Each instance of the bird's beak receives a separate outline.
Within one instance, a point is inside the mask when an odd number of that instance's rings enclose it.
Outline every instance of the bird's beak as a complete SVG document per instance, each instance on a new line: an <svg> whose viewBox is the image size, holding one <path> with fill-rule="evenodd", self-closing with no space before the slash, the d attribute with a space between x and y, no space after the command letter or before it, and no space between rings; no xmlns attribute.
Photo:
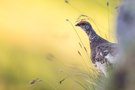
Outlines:
<svg viewBox="0 0 135 90"><path fill-rule="evenodd" d="M74 26L80 26L80 23L78 23Z"/></svg>

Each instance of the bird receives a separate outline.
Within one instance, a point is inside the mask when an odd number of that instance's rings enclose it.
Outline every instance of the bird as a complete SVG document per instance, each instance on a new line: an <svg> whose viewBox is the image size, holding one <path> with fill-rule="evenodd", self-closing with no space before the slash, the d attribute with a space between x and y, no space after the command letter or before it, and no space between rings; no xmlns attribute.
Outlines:
<svg viewBox="0 0 135 90"><path fill-rule="evenodd" d="M83 21L78 22L75 26L77 26L81 27L84 32L86 33L89 39L90 44L91 56L91 60L92 62L96 67L98 69L106 76L107 76L107 62L112 63L113 63L113 57L115 57L115 55L111 55L115 53L114 51L116 50L112 47L117 47L117 44L116 43L112 43L98 35L93 28L91 24L87 21L81 20Z"/></svg>

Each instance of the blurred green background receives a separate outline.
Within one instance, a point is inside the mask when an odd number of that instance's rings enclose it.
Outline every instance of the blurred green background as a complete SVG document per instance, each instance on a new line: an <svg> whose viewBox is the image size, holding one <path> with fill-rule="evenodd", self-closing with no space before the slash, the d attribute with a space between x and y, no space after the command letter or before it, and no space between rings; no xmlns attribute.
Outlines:
<svg viewBox="0 0 135 90"><path fill-rule="evenodd" d="M72 26L74 26L78 17L82 14L89 16L93 20L89 20L96 32L103 37L115 43L115 38L114 32L115 26L114 21L115 23L115 17L117 9L116 8L118 4L118 0L112 0L108 1L110 5L107 7L107 0L65 0L67 1L61 0L0 0L0 90L85 90L85 87L94 88L90 85L94 82L98 74L96 69L94 68L89 60L89 51L90 53L88 39L85 33L79 28L75 27L75 28L84 44L88 52L85 52L79 45L80 41ZM78 50L81 54L79 56ZM67 19L71 22L65 20Z"/></svg>

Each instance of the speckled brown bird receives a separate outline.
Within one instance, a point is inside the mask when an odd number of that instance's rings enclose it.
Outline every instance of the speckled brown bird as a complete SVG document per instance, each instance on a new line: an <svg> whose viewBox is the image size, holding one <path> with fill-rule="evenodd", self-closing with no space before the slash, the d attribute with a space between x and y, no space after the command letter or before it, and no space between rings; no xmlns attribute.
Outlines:
<svg viewBox="0 0 135 90"><path fill-rule="evenodd" d="M106 62L108 61L111 63L113 63L109 61L112 61L112 59L116 56L111 54L114 54L116 49L115 47L117 47L117 44L113 43L110 42L99 36L94 30L89 22L85 21L81 21L77 23L76 26L78 26L82 28L86 33L89 38L90 44L91 53L91 57L92 63L96 65L99 70L101 70L106 76Z"/></svg>

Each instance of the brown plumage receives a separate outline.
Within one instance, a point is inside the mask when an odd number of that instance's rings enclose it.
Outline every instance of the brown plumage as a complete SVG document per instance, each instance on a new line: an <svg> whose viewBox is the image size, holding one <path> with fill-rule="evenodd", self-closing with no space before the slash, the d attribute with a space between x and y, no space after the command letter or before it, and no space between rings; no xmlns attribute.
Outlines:
<svg viewBox="0 0 135 90"><path fill-rule="evenodd" d="M82 28L86 33L89 38L90 44L91 53L91 57L92 63L96 64L95 63L96 49L96 47L100 45L101 44L106 43L110 43L110 42L104 39L97 34L96 33L92 27L89 22L85 21L82 21L76 24L76 26L78 26Z"/></svg>
<svg viewBox="0 0 135 90"><path fill-rule="evenodd" d="M106 75L106 62L110 60L111 62L114 56L115 58L115 56L117 52L116 53L117 45L118 44L112 43L110 42L101 37L97 34L96 33L92 27L89 22L85 21L81 21L75 25L78 26L82 28L86 33L89 38L91 53L91 59L93 64L97 64L96 65L98 68L99 69Z"/></svg>

